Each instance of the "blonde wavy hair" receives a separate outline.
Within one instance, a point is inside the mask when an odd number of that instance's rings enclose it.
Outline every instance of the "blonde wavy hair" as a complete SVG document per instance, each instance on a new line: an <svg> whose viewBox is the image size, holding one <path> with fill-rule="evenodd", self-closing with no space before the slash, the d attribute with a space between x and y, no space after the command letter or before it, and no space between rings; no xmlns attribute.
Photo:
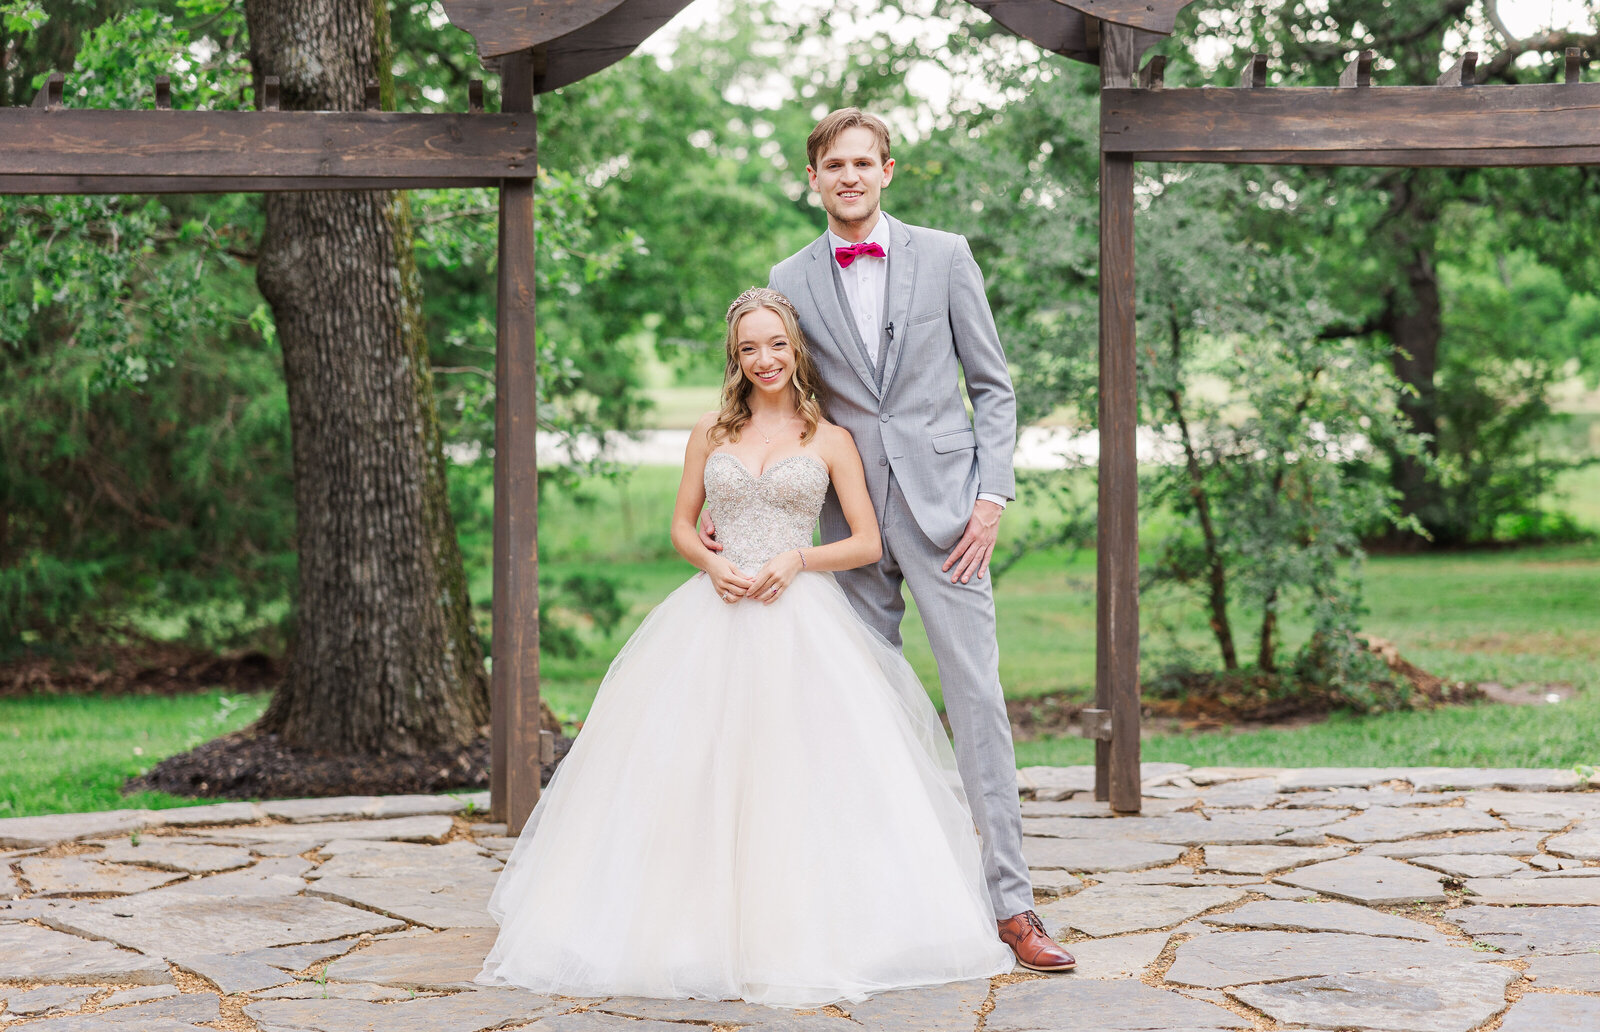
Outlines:
<svg viewBox="0 0 1600 1032"><path fill-rule="evenodd" d="M783 323L794 359L791 387L795 393L797 412L803 422L801 440L804 444L813 437L822 418L817 386L819 381L810 352L810 345L799 325L797 312L789 299L777 290L758 287L745 291L730 304L726 316L727 328L725 342L726 356L725 377L717 420L708 432L713 447L727 440L737 441L752 417L748 399L754 385L744 374L739 359L738 325L741 319L752 311L764 308L776 314Z"/></svg>

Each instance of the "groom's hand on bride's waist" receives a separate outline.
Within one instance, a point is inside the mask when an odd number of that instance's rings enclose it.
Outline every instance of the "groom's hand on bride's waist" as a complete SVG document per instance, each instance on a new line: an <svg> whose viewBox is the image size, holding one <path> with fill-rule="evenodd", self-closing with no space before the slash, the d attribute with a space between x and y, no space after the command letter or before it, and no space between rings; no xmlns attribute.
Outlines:
<svg viewBox="0 0 1600 1032"><path fill-rule="evenodd" d="M951 583L967 583L975 573L980 580L986 576L997 539L998 525L1004 507L981 497L975 502L973 512L962 536L943 564L942 570L951 573Z"/></svg>
<svg viewBox="0 0 1600 1032"><path fill-rule="evenodd" d="M723 550L723 546L715 539L715 527L713 519L708 509L702 515L698 530L698 535L701 542L705 547L714 552L719 552Z"/></svg>

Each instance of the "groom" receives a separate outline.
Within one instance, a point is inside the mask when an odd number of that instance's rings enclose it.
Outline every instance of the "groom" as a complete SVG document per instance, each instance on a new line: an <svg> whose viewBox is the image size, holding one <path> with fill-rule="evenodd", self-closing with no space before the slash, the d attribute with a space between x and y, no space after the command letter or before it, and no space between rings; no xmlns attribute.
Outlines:
<svg viewBox="0 0 1600 1032"><path fill-rule="evenodd" d="M894 221L880 210L880 192L894 178L888 129L880 118L846 107L822 118L807 140L808 178L829 218L827 233L771 270L770 285L793 300L825 390L822 402L827 418L850 431L860 452L882 533L883 558L875 565L835 574L857 612L888 641L899 648L905 584L918 604L937 663L961 778L979 829L988 888L1002 938L1028 969L1067 971L1076 961L1045 932L1034 911L1030 878L1021 851L1021 827L1012 736L999 680L995 609L988 569L1002 510L1014 494L1015 398L980 273L964 237ZM848 537L851 532L831 489L820 520L825 543ZM964 378L972 405L970 422L957 380Z"/></svg>

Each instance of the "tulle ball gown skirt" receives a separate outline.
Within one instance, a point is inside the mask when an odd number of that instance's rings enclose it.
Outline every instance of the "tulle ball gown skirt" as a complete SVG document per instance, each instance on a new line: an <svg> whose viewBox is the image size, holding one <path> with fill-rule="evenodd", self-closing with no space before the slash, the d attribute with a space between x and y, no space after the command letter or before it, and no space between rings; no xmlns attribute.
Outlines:
<svg viewBox="0 0 1600 1032"><path fill-rule="evenodd" d="M584 727L517 842L490 901L500 932L477 981L563 995L735 999L786 1007L813 1007L889 991L1011 971L1012 955L1000 941L982 875L976 834L937 715L908 664L858 619L830 574L801 573L776 604L724 604L703 574L688 581L651 614L612 663Z"/></svg>

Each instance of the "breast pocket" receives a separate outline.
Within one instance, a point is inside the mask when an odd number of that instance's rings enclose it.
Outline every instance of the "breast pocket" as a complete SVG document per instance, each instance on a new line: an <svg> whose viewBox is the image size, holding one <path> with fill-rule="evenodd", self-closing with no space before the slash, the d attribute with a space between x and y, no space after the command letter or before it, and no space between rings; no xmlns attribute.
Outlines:
<svg viewBox="0 0 1600 1032"><path fill-rule="evenodd" d="M919 315L911 319L908 325L911 327L917 327L945 320L948 313L943 307L935 311Z"/></svg>
<svg viewBox="0 0 1600 1032"><path fill-rule="evenodd" d="M948 453L963 450L972 450L976 448L975 432L970 427L939 433L933 436L932 440L933 450L937 453Z"/></svg>

